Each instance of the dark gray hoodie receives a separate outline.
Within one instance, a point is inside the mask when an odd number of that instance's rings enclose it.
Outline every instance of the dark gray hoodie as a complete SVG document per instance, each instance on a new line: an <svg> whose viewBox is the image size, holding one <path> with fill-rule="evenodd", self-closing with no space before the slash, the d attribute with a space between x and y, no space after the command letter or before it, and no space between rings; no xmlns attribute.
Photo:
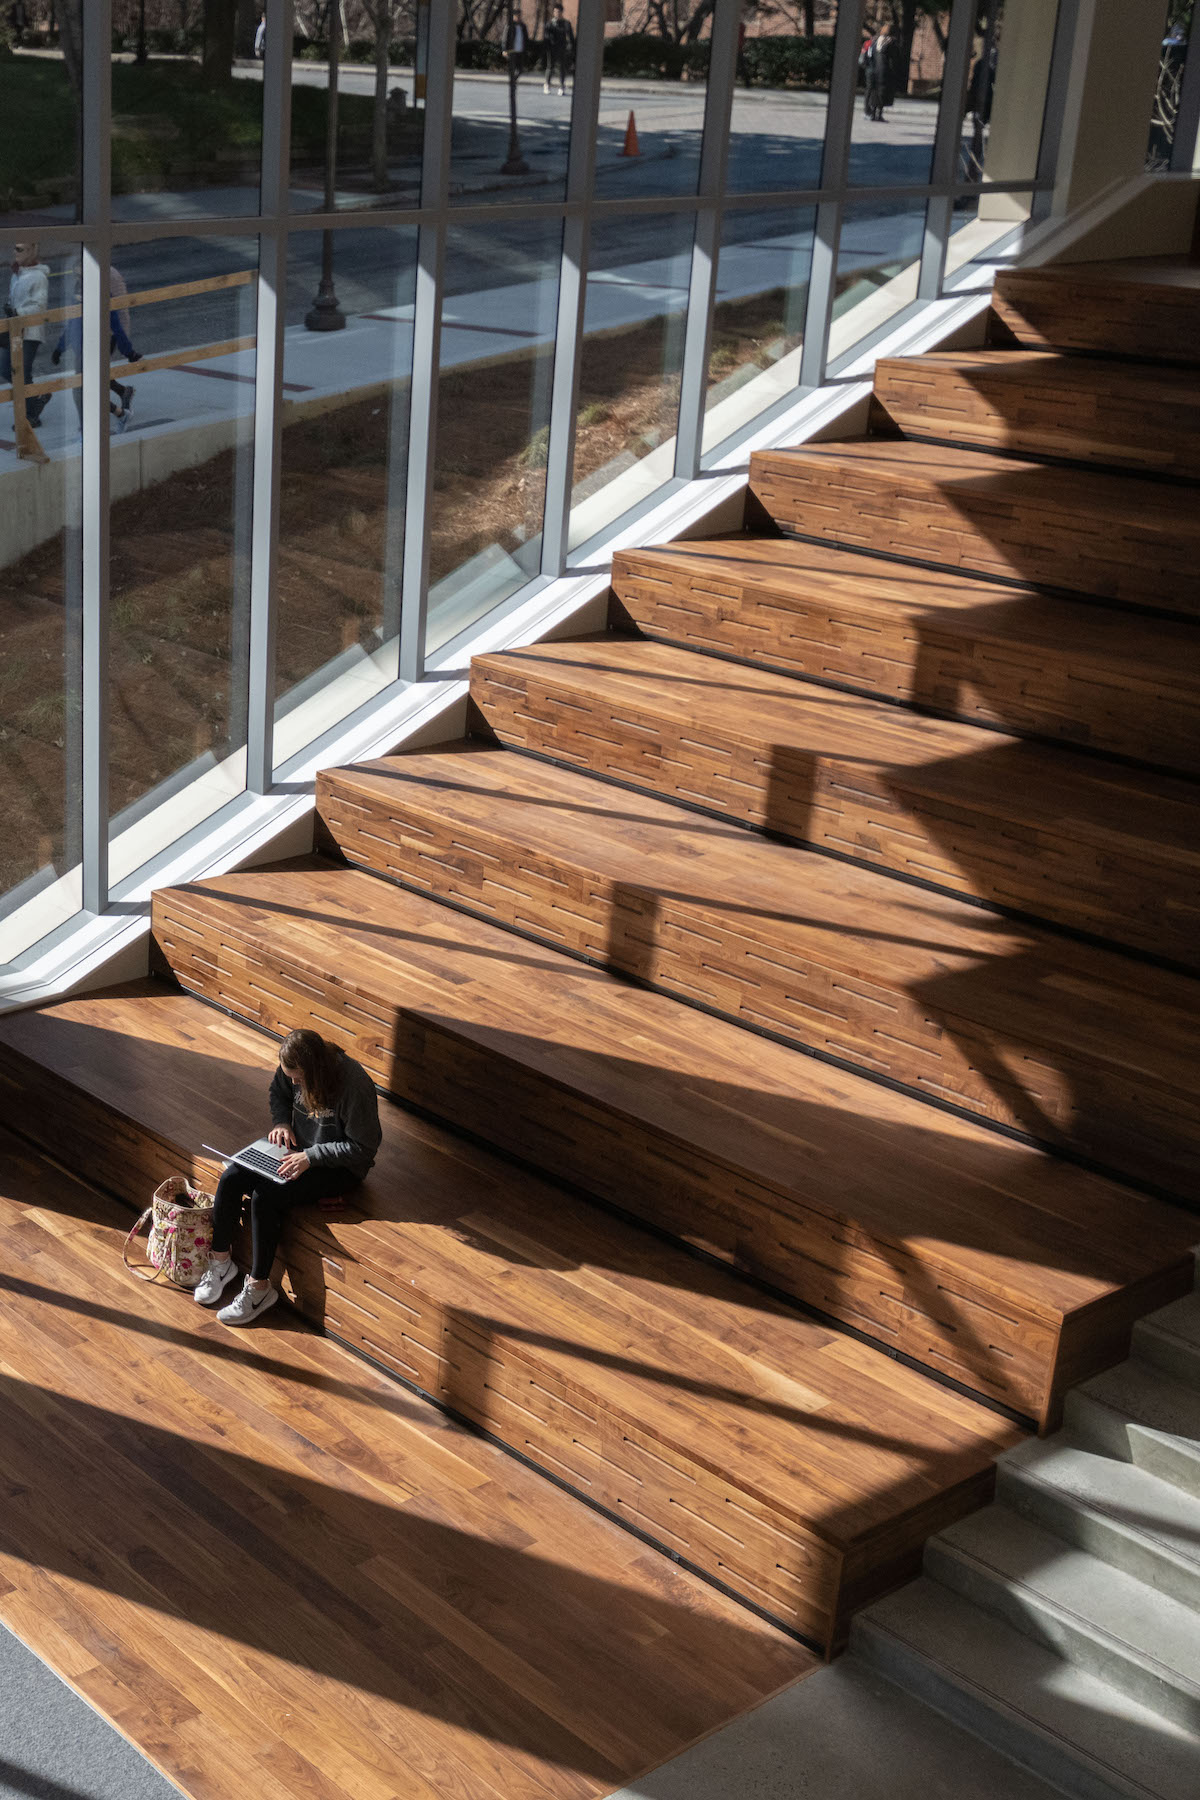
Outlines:
<svg viewBox="0 0 1200 1800"><path fill-rule="evenodd" d="M327 1111L311 1115L302 1102L300 1086L278 1068L270 1086L269 1104L273 1124L290 1126L298 1146L307 1152L311 1166L344 1168L354 1180L361 1180L373 1164L382 1138L377 1098L371 1078L356 1060L337 1050L337 1090L333 1106Z"/></svg>

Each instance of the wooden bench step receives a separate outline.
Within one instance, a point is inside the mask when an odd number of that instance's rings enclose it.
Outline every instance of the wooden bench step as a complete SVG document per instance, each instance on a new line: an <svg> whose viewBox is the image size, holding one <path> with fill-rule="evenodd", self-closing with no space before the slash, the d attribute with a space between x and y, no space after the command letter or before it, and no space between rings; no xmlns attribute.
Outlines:
<svg viewBox="0 0 1200 1800"><path fill-rule="evenodd" d="M1021 1434L1004 1419L856 1340L796 1314L738 1280L384 1099L381 1157L343 1215L304 1209L292 1217L282 1258L288 1290L306 1317L490 1432L550 1473L825 1649L841 1642L851 1609L918 1566L922 1538L988 1497L994 1456ZM166 1171L189 1171L210 1185L216 1172L197 1144L243 1142L260 1128L275 1054L270 1039L162 983L143 982L0 1020L0 1092L4 1111L136 1206Z"/></svg>
<svg viewBox="0 0 1200 1800"><path fill-rule="evenodd" d="M814 1653L415 1395L279 1306L250 1333L231 1333L184 1291L135 1282L120 1263L130 1210L7 1132L0 1132L0 1229L4 1243L0 1392L4 1511L0 1619L171 1779L82 1779L79 1785L21 1778L7 1728L3 1747L8 1795L177 1795L199 1800L594 1800L821 1666ZM913 1439L914 1491L957 1453L918 1429ZM143 1044L127 1094L154 1087L154 1045ZM25 1699L19 1685L4 1688L5 1725ZM263 1072L257 1078L250 1117L261 1118Z"/></svg>
<svg viewBox="0 0 1200 1800"><path fill-rule="evenodd" d="M1200 773L1200 628L1191 622L1136 615L941 570L920 571L870 555L789 539L741 535L616 553L613 570L613 594L626 620L648 635L948 713L970 721L1090 747L1187 773Z"/></svg>
<svg viewBox="0 0 1200 1800"><path fill-rule="evenodd" d="M750 489L778 526L802 536L926 564L957 568L1031 585L1047 586L1193 617L1200 613L1200 514L1191 489L1093 470L1052 467L945 446L881 439L862 439L752 455Z"/></svg>
<svg viewBox="0 0 1200 1800"><path fill-rule="evenodd" d="M1133 260L1002 271L997 275L991 306L1002 328L1024 346L1132 357L1200 366L1200 266L1174 258Z"/></svg>
<svg viewBox="0 0 1200 1800"><path fill-rule="evenodd" d="M1044 1423L1055 1415L1063 1386L1122 1354L1132 1318L1187 1288L1195 1219L901 1093L882 1087L371 875L314 859L156 893L152 925L159 951L183 985L276 1034L311 1026L353 1051L386 1090L736 1266L921 1362Z"/></svg>
<svg viewBox="0 0 1200 1800"><path fill-rule="evenodd" d="M1192 482L1200 477L1200 371L1030 351L980 351L879 359L875 372L875 398L890 423L905 437L941 440L976 448L1153 472Z"/></svg>
<svg viewBox="0 0 1200 1800"><path fill-rule="evenodd" d="M354 863L793 1042L1097 1161L1115 1171L1191 1199L1200 1176L1200 1102L1194 1078L1200 1059L1200 983L1026 927L1013 927L961 901L916 890L871 871L754 838L723 823L514 752L463 742L319 775L316 802L329 847Z"/></svg>
<svg viewBox="0 0 1200 1800"><path fill-rule="evenodd" d="M799 683L768 670L728 664L659 642L613 637L554 643L473 659L470 692L487 725L502 742L962 894L1196 966L1200 953L1200 793L1194 784L904 711L879 701Z"/></svg>

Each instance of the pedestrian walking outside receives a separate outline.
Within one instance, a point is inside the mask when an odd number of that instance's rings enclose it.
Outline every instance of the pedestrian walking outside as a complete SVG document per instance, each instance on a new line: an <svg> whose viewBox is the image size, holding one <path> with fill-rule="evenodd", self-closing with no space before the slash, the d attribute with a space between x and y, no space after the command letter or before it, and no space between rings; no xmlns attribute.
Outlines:
<svg viewBox="0 0 1200 1800"><path fill-rule="evenodd" d="M70 353L74 372L80 374L82 367L82 316L78 314L67 320L52 354L52 362L57 367L65 351ZM130 364L142 361L142 353L135 349L127 334L129 313L114 309L110 313L110 355L117 350ZM122 432L127 426L135 394L132 384L123 384L114 377L110 381L110 391L117 399L110 401L110 414ZM110 267L110 299L120 298L127 293L126 283L118 271ZM78 386L72 390L78 418L82 424L82 388ZM82 277L76 276L75 301L77 305L82 301Z"/></svg>
<svg viewBox="0 0 1200 1800"><path fill-rule="evenodd" d="M528 30L523 19L521 5L517 4L513 9L512 17L506 33L505 44L505 52L508 63L510 75L514 82L518 81L524 70L525 60L529 50L530 42Z"/></svg>
<svg viewBox="0 0 1200 1800"><path fill-rule="evenodd" d="M545 62L546 76L543 92L550 93L557 71L558 93L563 97L566 92L566 78L573 68L575 49L575 36L572 24L565 17L564 7L561 3L554 6L552 14L545 28Z"/></svg>
<svg viewBox="0 0 1200 1800"><path fill-rule="evenodd" d="M49 266L41 261L37 241L26 238L14 244L10 278L5 314L9 319L27 317L35 320L49 309ZM44 340L44 325L39 321L22 328L22 368L26 387L32 382L35 365ZM0 334L0 385L11 386L13 374L11 330ZM25 401L27 423L35 429L52 395L41 395Z"/></svg>
<svg viewBox="0 0 1200 1800"><path fill-rule="evenodd" d="M896 96L896 44L885 25L864 47L860 54L859 63L865 78L865 117L874 122L882 122L885 109L893 104Z"/></svg>

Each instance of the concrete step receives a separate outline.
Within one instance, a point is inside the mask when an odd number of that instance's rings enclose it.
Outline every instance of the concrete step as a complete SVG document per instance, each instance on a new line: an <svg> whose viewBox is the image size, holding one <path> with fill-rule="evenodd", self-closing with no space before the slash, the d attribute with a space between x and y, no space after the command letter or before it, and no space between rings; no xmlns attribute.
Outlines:
<svg viewBox="0 0 1200 1800"><path fill-rule="evenodd" d="M1063 1539L1164 1594L1200 1610L1200 1500L1132 1463L1119 1461L1072 1442L1064 1432L1049 1439L1032 1440L1002 1457L997 1467L997 1495L1004 1505L1046 1527Z"/></svg>
<svg viewBox="0 0 1200 1800"><path fill-rule="evenodd" d="M611 1800L778 1800L1061 1800L1061 1793L848 1654L832 1664L799 1681L612 1795Z"/></svg>
<svg viewBox="0 0 1200 1800"><path fill-rule="evenodd" d="M925 1546L924 1573L1003 1619L1040 1645L1191 1731L1200 1733L1200 1614L1001 1505L994 1504L940 1532Z"/></svg>
<svg viewBox="0 0 1200 1800"><path fill-rule="evenodd" d="M1050 1781L1075 1800L1194 1800L1200 1789L1200 1739L1098 1677L1070 1665L999 1618L924 1577L858 1615L850 1643L862 1659L1006 1755Z"/></svg>
<svg viewBox="0 0 1200 1800"><path fill-rule="evenodd" d="M1132 1358L1071 1390L1066 1397L1065 1423L1073 1435L1090 1448L1136 1465L1200 1498L1200 1391L1182 1384L1152 1364Z"/></svg>
<svg viewBox="0 0 1200 1800"><path fill-rule="evenodd" d="M1133 1352L1136 1357L1157 1367L1182 1384L1200 1389L1200 1293L1193 1292L1138 1322L1133 1333Z"/></svg>

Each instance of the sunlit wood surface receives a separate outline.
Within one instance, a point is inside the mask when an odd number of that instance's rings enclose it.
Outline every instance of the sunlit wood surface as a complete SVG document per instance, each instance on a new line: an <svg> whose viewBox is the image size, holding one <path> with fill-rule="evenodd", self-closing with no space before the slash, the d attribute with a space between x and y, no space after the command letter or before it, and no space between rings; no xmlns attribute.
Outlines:
<svg viewBox="0 0 1200 1800"><path fill-rule="evenodd" d="M337 1346L315 1335L282 1305L251 1334L233 1335L179 1291L136 1286L119 1262L127 1212L0 1132L0 1618L194 1800L547 1800L603 1794L817 1665L803 1648Z"/></svg>
<svg viewBox="0 0 1200 1800"><path fill-rule="evenodd" d="M717 1581L823 1647L842 1641L852 1606L916 1569L925 1536L986 1500L994 1481L993 1458L1022 1433L998 1415L678 1249L447 1130L383 1100L384 1145L377 1166L342 1216L299 1211L287 1231L282 1279L308 1317L466 1417ZM163 983L143 982L0 1020L0 1081L10 1116L22 1112L50 1145L58 1134L116 1192L138 1203L169 1170L188 1169L210 1184L215 1171L198 1146L236 1147L260 1130L275 1050L267 1037ZM468 1095L474 1090L461 1055L455 1082ZM848 1264L845 1283L866 1291Z"/></svg>

